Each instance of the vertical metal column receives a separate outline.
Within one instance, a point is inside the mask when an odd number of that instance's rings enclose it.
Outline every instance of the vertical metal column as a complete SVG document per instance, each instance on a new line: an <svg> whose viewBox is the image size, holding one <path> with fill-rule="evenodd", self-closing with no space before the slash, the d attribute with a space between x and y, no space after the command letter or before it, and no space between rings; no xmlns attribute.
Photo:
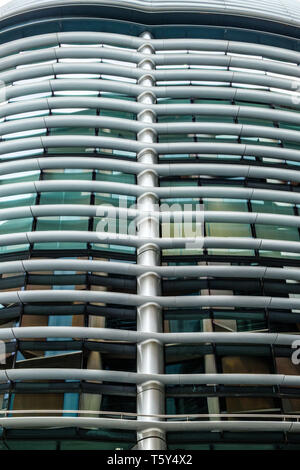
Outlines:
<svg viewBox="0 0 300 470"><path fill-rule="evenodd" d="M204 368L205 374L218 374L215 356L214 354L208 354L204 356ZM220 405L218 397L207 397L208 413L211 414L220 414ZM213 324L211 319L203 319L203 332L214 332Z"/></svg>
<svg viewBox="0 0 300 470"><path fill-rule="evenodd" d="M148 238L149 242L140 247L137 253L137 263L149 267L149 271L137 278L137 293L144 296L150 295L155 296L160 295L161 289L160 277L155 273L151 271L151 267L160 265L160 248L150 241L155 237L159 237L159 220L154 215L155 207L157 210L159 201L156 196L151 190L158 185L158 176L150 167L137 176L138 185L145 187L145 191L138 199L137 204L140 214L137 226L137 235L143 238ZM156 141L156 134L150 124L156 121L156 116L152 109L146 108L157 100L153 90L155 81L150 71L156 66L151 60L151 56L154 52L152 45L146 41L151 39L151 35L146 32L141 35L146 42L137 50L147 56L137 66L146 72L139 80L139 84L150 88L137 97L139 102L144 104L145 108L138 116L138 121L145 123L145 128L140 131L137 137L138 141L143 142L144 148L137 156L138 161L151 165L157 161L157 156L151 144ZM164 386L160 382L148 381L138 385L137 390L137 415L151 415L164 414L165 408ZM137 372L146 374L157 373L164 373L164 356L163 345L155 339L137 343ZM137 308L137 330L145 332L163 332L161 307L157 303L147 302ZM166 450L166 442L165 433L150 423L158 418L141 416L137 419L150 421L148 426L137 434L137 449L142 450Z"/></svg>

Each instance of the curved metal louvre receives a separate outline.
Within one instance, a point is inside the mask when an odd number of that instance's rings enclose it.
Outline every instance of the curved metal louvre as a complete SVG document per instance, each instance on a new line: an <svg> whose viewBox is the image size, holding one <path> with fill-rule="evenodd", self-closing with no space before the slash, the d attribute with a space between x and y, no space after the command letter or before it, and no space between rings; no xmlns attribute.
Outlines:
<svg viewBox="0 0 300 470"><path fill-rule="evenodd" d="M179 0L166 0L162 2L158 0L153 1L141 0L134 1L128 0L126 1L122 0L118 2L119 6L148 11L174 11L172 10L180 11L193 10L207 12L217 12L221 14L237 14L256 18L259 17L276 20L282 22L284 21L290 24L297 24L300 20L300 6L292 0L265 0L260 2L254 1L248 4L242 0L237 1L233 0L213 0L212 2L199 0L186 2L184 6ZM72 3L65 0L15 0L9 2L0 9L0 12L3 17L36 8L61 5ZM98 5L102 3L101 0L89 0L88 4L94 4Z"/></svg>
<svg viewBox="0 0 300 470"><path fill-rule="evenodd" d="M299 151L300 147L299 82L300 52L283 47L240 41L217 40L212 29L210 39L180 36L170 37L168 29L157 38L144 27L144 33L138 36L100 31L78 31L74 25L73 31L32 35L0 45L0 139L0 323L0 345L6 346L1 375L0 407L13 413L0 416L0 426L7 428L83 427L135 431L137 437L124 446L161 450L172 445L172 432L182 431L182 443L188 445L189 431L259 431L275 431L287 434L299 432L299 425L288 420L300 412L300 368L291 358L299 331L300 318L299 253ZM254 2L249 9L246 2L151 2L141 1L118 2L118 6L146 11L200 11L263 19L296 26L300 23L300 7L287 0ZM15 1L0 8L1 18L27 11L69 3L56 1ZM132 413L134 420L118 420L118 413ZM195 415L192 422L180 421L190 415ZM189 232L184 224L185 215L190 222ZM227 414L231 421L219 420Z"/></svg>

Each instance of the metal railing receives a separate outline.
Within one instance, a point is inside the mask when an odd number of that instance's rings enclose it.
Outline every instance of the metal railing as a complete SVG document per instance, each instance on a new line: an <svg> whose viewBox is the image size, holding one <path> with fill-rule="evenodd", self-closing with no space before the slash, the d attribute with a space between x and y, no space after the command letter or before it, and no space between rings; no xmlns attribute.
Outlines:
<svg viewBox="0 0 300 470"><path fill-rule="evenodd" d="M16 410L2 409L0 412L0 417L10 418L10 415L15 415L24 414L28 415L49 414L49 415L58 414L64 415L68 414L72 415L76 414L81 415L89 415L87 416L95 415L95 417L106 417L118 419L156 418L159 420L163 419L164 420L175 419L178 421L190 421L195 420L199 421L207 419L209 420L240 419L256 419L258 418L285 421L293 421L300 422L300 414L290 414L246 413L239 413L197 414L140 414L128 412L101 411L79 410L66 410L62 409L54 410Z"/></svg>

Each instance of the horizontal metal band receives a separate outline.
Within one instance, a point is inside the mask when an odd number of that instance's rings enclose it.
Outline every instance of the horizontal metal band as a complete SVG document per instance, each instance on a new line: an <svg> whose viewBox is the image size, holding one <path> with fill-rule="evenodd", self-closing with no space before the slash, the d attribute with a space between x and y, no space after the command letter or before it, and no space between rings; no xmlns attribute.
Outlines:
<svg viewBox="0 0 300 470"><path fill-rule="evenodd" d="M87 157L83 158L74 156L70 157L44 157L38 158L30 158L14 161L2 162L0 166L0 175L15 174L27 171L40 171L48 169L70 169L113 170L137 175L146 170L152 170L161 177L191 175L219 176L228 177L241 176L249 179L254 178L270 178L277 179L281 181L295 181L300 182L300 172L295 169L290 169L250 165L226 163L221 165L217 162L213 163L173 163L145 164L141 162L135 161L122 160L115 157L113 159L107 158Z"/></svg>
<svg viewBox="0 0 300 470"><path fill-rule="evenodd" d="M114 244L124 246L140 247L151 242L157 245L162 249L188 248L194 250L201 250L202 248L211 249L257 250L270 251L281 251L289 253L300 253L300 242L269 239L265 239L244 237L214 237L194 238L190 237L184 238L143 238L138 236L104 232L74 231L70 230L64 231L50 231L41 231L5 234L0 236L0 246L11 246L23 244L58 242L70 242L104 244Z"/></svg>
<svg viewBox="0 0 300 470"><path fill-rule="evenodd" d="M232 135L240 138L247 137L261 137L276 140L295 142L300 143L300 132L287 129L256 125L235 124L216 122L175 122L171 123L149 123L147 128L154 130L158 134L187 134ZM85 116L66 115L62 116L53 116L35 117L1 123L0 126L0 135L4 136L8 134L37 129L65 128L69 127L74 128L100 128L115 129L137 133L145 129L145 123L141 121L103 116ZM176 142L176 138L172 139Z"/></svg>
<svg viewBox="0 0 300 470"><path fill-rule="evenodd" d="M79 31L72 32L63 32L37 35L8 42L4 45L0 46L0 56L5 58L9 55L34 49L59 46L61 43L75 46L79 44L88 46L92 44L119 46L122 48L137 49L145 43L145 38L128 35L105 32ZM300 53L292 50L261 44L246 42L209 39L187 38L173 38L159 39L147 38L147 43L151 44L156 51L159 60L160 55L158 51L171 50L197 50L210 52L215 51L222 51L228 53L235 53L249 55L261 56L275 60L300 63ZM154 56L152 60L157 59Z"/></svg>
<svg viewBox="0 0 300 470"><path fill-rule="evenodd" d="M0 59L0 71L6 71L15 67L21 67L28 64L34 66L46 61L57 61L61 59L99 59L99 64L102 59L123 61L132 63L132 66L135 67L137 63L144 59L145 55L134 50L130 51L123 49L116 49L103 47L99 43L98 47L76 47L76 44L72 47L52 47L26 52L22 51L22 54L6 55Z"/></svg>
<svg viewBox="0 0 300 470"><path fill-rule="evenodd" d="M21 68L0 73L0 80L6 85L11 84L17 81L29 80L41 77L45 77L68 74L109 75L137 80L145 75L145 70L139 67L134 68L122 65L117 65L102 63L91 63L87 64L79 63L57 63L45 65L30 66L25 68ZM239 83L269 87L291 91L291 79L279 78L264 74L260 74L222 70L177 69L175 70L151 70L151 74L156 81L176 81L180 80L197 81L215 81L232 83Z"/></svg>
<svg viewBox="0 0 300 470"><path fill-rule="evenodd" d="M145 109L145 105L135 101L131 101L112 98L83 96L75 96L69 97L51 97L39 99L24 100L16 102L11 102L0 107L0 117L7 117L15 114L28 113L36 111L50 110L54 110L62 108L74 108L95 109L99 108L134 113L136 114ZM147 108L156 110L156 106L162 110L167 106L165 105L147 105ZM297 113L286 113L297 116Z"/></svg>
<svg viewBox="0 0 300 470"><path fill-rule="evenodd" d="M31 137L24 139L1 142L0 155L4 155L10 153L38 149L73 147L85 147L91 149L109 149L130 151L137 153L150 146L140 141L131 140L120 138L115 138L92 136L80 136L76 135ZM151 143L151 148L159 154L180 154L193 153L216 154L223 154L245 156L247 155L277 159L284 159L294 161L300 161L299 151L286 148L262 145L253 145L233 143L228 144L219 142L173 142L171 143Z"/></svg>
<svg viewBox="0 0 300 470"><path fill-rule="evenodd" d="M213 99L240 100L259 102L281 106L285 106L294 109L300 109L300 104L298 99L292 100L290 94L284 94L272 91L257 90L242 88L237 88L233 86L221 87L212 86L183 85L179 86L155 86L155 96L158 98L185 98L192 99L213 97ZM71 79L61 78L59 79L41 80L32 84L20 85L15 84L14 86L5 88L6 100L28 95L35 95L41 93L50 93L48 94L73 90L99 92L108 92L137 97L142 93L149 90L149 88L136 84L130 84L118 81L111 80L87 79Z"/></svg>
<svg viewBox="0 0 300 470"><path fill-rule="evenodd" d="M299 309L300 305L300 299L296 298L291 298L259 296L217 295L179 296L160 296L142 295L103 291L65 290L35 290L33 291L13 291L0 293L0 303L5 304L17 303L23 304L41 302L84 302L95 303L99 302L104 303L119 304L135 306L140 306L149 303L154 303L159 305L164 308L169 307L185 308L194 307L236 307L259 308L284 309L284 310L295 309Z"/></svg>
<svg viewBox="0 0 300 470"><path fill-rule="evenodd" d="M127 66L102 63L94 63L92 62L88 64L78 62L73 64L65 63L59 63L31 66L0 73L0 80L7 85L16 81L29 80L35 78L52 76L67 74L91 74L100 75L104 74L133 79L137 80L145 74L145 71L139 68L135 68Z"/></svg>
<svg viewBox="0 0 300 470"><path fill-rule="evenodd" d="M152 266L151 271L163 277L202 277L206 276L210 277L223 278L271 279L294 280L300 280L300 270L297 268L282 268L258 266L234 266L226 265L222 266L206 265L191 265L189 266ZM71 259L44 259L36 260L25 260L5 262L0 263L0 274L11 273L15 274L35 271L39 272L59 270L91 272L100 272L120 274L127 276L139 276L149 271L149 267L141 265L108 261L83 260Z"/></svg>
<svg viewBox="0 0 300 470"><path fill-rule="evenodd" d="M251 58L248 53L244 58L230 55L229 44L223 54L214 54L216 51L223 50L224 42L219 45L217 41L210 45L216 47L209 50L210 54L182 53L165 54L161 53L155 53L151 59L156 66L197 65L217 66L229 68L232 67L263 71L281 75L289 75L292 77L300 77L299 67L296 66L300 61L300 53L293 53L298 58L294 66L286 63L286 56L281 63L273 60L266 60L262 58ZM40 66L41 62L52 61L58 61L62 59L93 59L115 60L122 62L132 63L132 68L145 58L149 58L149 55L134 51L128 51L124 49L115 49L103 47L99 43L98 47L75 47L53 47L11 55L0 59L0 72L6 72L12 68L21 67L25 65ZM186 49L188 49L184 44L180 45ZM281 59L283 54L278 53ZM234 51L239 47L233 47ZM273 50L271 55L275 55ZM264 53L266 49L262 48Z"/></svg>
<svg viewBox="0 0 300 470"><path fill-rule="evenodd" d="M150 340L156 340L164 344L202 344L206 343L225 344L249 344L276 345L290 345L295 341L299 341L300 346L300 335L292 334L266 333L244 333L240 332L234 333L211 332L175 333L162 333L103 328L81 327L70 327L62 326L60 327L26 327L4 328L0 328L0 340L6 340L40 338L67 338L94 339L131 342L135 343Z"/></svg>
<svg viewBox="0 0 300 470"><path fill-rule="evenodd" d="M39 35L35 35L8 42L0 46L0 57L6 57L10 54L16 54L28 50L42 48L59 46L61 44L74 44L78 45L78 43L89 45L90 44L102 44L104 43L111 46L119 46L123 48L137 49L146 42L144 38L123 34L112 33L108 32L78 31L71 32L63 32L51 33ZM152 41L150 38L147 42Z"/></svg>
<svg viewBox="0 0 300 470"><path fill-rule="evenodd" d="M151 109L157 116L192 115L207 116L222 117L260 119L274 121L280 121L296 125L300 125L300 119L299 114L294 112L276 109L270 109L258 107L233 105L213 104L199 104L195 103L179 104L159 104L147 104L147 109ZM1 106L0 111L0 117L7 117L15 114L30 113L37 111L77 108L85 110L98 109L106 109L137 114L145 109L145 104L131 101L101 97L73 97L50 97L46 99L40 99L26 100L19 102L14 102ZM163 128L169 124L158 125L158 129ZM140 125L133 120L133 125ZM188 125L185 121L183 125ZM151 125L156 125L156 122Z"/></svg>
<svg viewBox="0 0 300 470"><path fill-rule="evenodd" d="M159 187L151 188L151 193L161 199L184 198L226 198L235 199L240 198L252 200L267 200L291 203L300 203L300 193L289 191L269 190L244 187L214 186L186 186L182 187L179 186L175 187ZM59 191L66 192L74 191L85 192L95 192L111 194L118 194L136 197L142 196L145 192L145 187L133 184L99 181L69 180L42 181L27 182L8 184L0 186L0 197L10 196L20 194L31 194L43 192L55 192Z"/></svg>
<svg viewBox="0 0 300 470"><path fill-rule="evenodd" d="M19 429L66 428L71 428L112 429L141 431L145 429L161 430L169 432L174 431L180 432L189 431L204 431L208 432L212 431L243 432L279 432L300 433L300 422L278 421L268 421L260 420L252 421L239 419L238 421L220 421L216 420L202 421L164 421L152 419L151 422L141 419L137 420L127 419L87 417L43 417L29 416L27 417L18 417L0 418L0 426L6 429ZM65 411L61 409L61 414Z"/></svg>
<svg viewBox="0 0 300 470"><path fill-rule="evenodd" d="M100 381L141 384L150 381L159 382L166 385L181 384L201 384L246 385L263 385L270 386L274 385L281 386L299 386L300 382L300 376L276 374L192 374L149 374L130 372L102 370L80 369L66 369L62 368L56 369L48 368L46 369L36 368L30 369L8 369L0 371L0 382L23 380L77 380Z"/></svg>
<svg viewBox="0 0 300 470"><path fill-rule="evenodd" d="M81 416L92 414L96 417L105 417L128 418L146 417L161 418L164 420L170 418L175 418L183 420L196 419L201 420L209 417L218 419L221 418L227 419L228 418L237 418L238 421L241 418L246 418L252 420L259 418L277 419L280 421L291 421L299 419L299 415L295 414L264 413L241 413L237 412L229 413L192 413L180 414L182 413L174 414L159 414L155 413L151 414L145 414L129 412L122 412L98 410L83 410L77 409L65 410L62 411L67 415L76 413L81 414ZM9 410L5 408L0 411L1 416L5 417L22 414L33 415L38 416L40 413L44 413L50 416L54 414L60 414L63 409L53 409L49 410L41 409ZM160 386L157 383L156 386ZM130 387L131 391L132 387Z"/></svg>
<svg viewBox="0 0 300 470"><path fill-rule="evenodd" d="M272 214L251 212L219 211L206 211L201 212L184 210L186 211L170 210L172 211L151 211L150 215L158 220L162 223L166 222L185 223L195 221L200 223L200 217L203 222L252 224L275 225L294 227L300 227L300 220L299 216L294 216L278 214ZM36 217L68 216L89 217L105 217L116 218L123 217L123 220L131 220L135 218L140 219L144 217L144 210L120 208L102 205L64 204L53 204L49 205L43 205L21 206L16 208L0 209L0 220L9 220Z"/></svg>
<svg viewBox="0 0 300 470"><path fill-rule="evenodd" d="M118 81L108 80L90 79L86 80L82 79L62 79L43 80L30 84L15 85L12 87L6 87L5 92L5 96L7 100L22 96L23 97L27 95L43 93L49 93L51 94L56 92L74 90L87 90L99 93L100 91L104 92L110 92L132 96L136 96L149 89L139 85L125 83Z"/></svg>

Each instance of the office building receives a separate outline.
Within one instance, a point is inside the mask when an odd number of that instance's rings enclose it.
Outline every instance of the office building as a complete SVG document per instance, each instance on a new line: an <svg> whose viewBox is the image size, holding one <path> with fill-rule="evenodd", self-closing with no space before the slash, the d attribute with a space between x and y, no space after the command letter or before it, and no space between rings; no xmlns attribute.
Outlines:
<svg viewBox="0 0 300 470"><path fill-rule="evenodd" d="M0 449L300 449L300 380L297 350L300 324L299 218L300 190L300 3L291 0L235 1L113 1L90 0L84 1L11 1L0 9L0 233Z"/></svg>

